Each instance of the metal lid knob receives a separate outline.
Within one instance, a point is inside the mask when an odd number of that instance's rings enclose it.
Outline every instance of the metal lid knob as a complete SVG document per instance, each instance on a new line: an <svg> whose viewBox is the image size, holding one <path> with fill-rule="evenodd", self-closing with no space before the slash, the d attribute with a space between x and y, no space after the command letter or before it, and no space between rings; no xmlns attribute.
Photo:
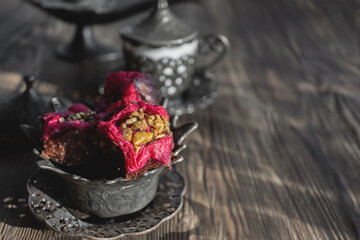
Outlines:
<svg viewBox="0 0 360 240"><path fill-rule="evenodd" d="M24 81L26 85L26 89L24 93L30 93L35 94L35 92L33 88L33 85L36 79L37 78L33 75L25 75L23 78Z"/></svg>
<svg viewBox="0 0 360 240"><path fill-rule="evenodd" d="M168 3L167 0L158 0L157 3L157 9L164 9L168 7Z"/></svg>
<svg viewBox="0 0 360 240"><path fill-rule="evenodd" d="M192 40L197 38L198 34L197 30L187 24L171 12L169 8L167 0L158 0L155 5L153 10L146 18L139 22L138 21L125 27L119 30L123 38L124 39L133 42L158 47L158 46L175 45L181 44Z"/></svg>

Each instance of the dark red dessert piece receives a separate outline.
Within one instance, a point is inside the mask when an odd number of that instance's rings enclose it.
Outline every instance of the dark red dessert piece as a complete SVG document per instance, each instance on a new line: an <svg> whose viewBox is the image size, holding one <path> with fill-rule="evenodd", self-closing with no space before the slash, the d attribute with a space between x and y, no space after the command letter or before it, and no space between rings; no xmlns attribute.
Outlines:
<svg viewBox="0 0 360 240"><path fill-rule="evenodd" d="M152 105L141 101L137 103L130 102L123 106L117 108L107 115L105 121L100 121L97 127L98 132L104 141L104 146L118 154L118 156L123 156L121 160L124 161L126 170L125 178L129 179L138 176L145 171L149 169L161 166L170 166L172 154L173 141L172 134L169 127L169 117L164 107Z"/></svg>
<svg viewBox="0 0 360 240"><path fill-rule="evenodd" d="M158 104L156 87L154 83L150 77L137 72L116 72L114 73L109 73L106 78L105 83L104 90L104 94L100 96L100 99L95 109L97 113L98 112L107 112L112 110L116 108L121 105L131 102L136 102L143 101L154 105Z"/></svg>
<svg viewBox="0 0 360 240"><path fill-rule="evenodd" d="M96 132L96 125L100 117L100 116L84 105L80 104L75 104L69 108L66 112L60 113L49 113L45 115L43 127L43 144L42 155L47 158L55 161L61 164L72 165L82 163L89 159L89 157L95 148L94 147L92 142L94 138L93 136Z"/></svg>

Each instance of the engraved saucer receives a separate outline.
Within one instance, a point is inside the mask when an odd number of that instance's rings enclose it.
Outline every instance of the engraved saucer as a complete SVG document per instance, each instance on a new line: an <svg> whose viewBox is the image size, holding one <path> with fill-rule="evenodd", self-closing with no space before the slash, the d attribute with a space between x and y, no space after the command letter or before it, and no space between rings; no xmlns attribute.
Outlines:
<svg viewBox="0 0 360 240"><path fill-rule="evenodd" d="M32 175L28 181L27 186L29 194L28 200L30 211L34 216L45 223L47 227L57 232L73 236L79 236L94 239L118 238L133 235L140 235L152 231L162 223L173 217L181 208L183 204L183 196L185 192L185 183L183 177L173 167L171 171L166 169L160 177L158 189L154 200L147 206L143 209L135 213L113 218L100 218L92 216L71 207L66 196L63 195L64 191L58 176L54 173L45 170L41 170Z"/></svg>
<svg viewBox="0 0 360 240"><path fill-rule="evenodd" d="M208 71L200 72L194 74L192 81L188 89L179 96L175 98L170 99L167 106L167 110L170 115L176 115L191 114L197 110L200 110L205 108L212 104L215 100L218 94L218 83L215 74Z"/></svg>

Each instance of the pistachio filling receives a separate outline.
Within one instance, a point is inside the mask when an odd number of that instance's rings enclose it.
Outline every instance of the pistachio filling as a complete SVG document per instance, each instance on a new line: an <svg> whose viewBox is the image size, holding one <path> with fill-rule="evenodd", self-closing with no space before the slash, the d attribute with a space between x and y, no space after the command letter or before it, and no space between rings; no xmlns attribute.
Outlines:
<svg viewBox="0 0 360 240"><path fill-rule="evenodd" d="M82 112L74 113L66 117L62 117L58 120L59 122L72 121L78 121L87 122L91 124L95 124L96 122L96 112L89 110L86 112Z"/></svg>
<svg viewBox="0 0 360 240"><path fill-rule="evenodd" d="M152 115L146 114L142 108L139 108L139 110L131 113L128 118L123 121L120 126L123 130L122 134L123 138L131 142L133 146L136 153L141 149L141 147L153 141L160 139L164 137L170 133L169 123L168 119L163 117L158 114Z"/></svg>

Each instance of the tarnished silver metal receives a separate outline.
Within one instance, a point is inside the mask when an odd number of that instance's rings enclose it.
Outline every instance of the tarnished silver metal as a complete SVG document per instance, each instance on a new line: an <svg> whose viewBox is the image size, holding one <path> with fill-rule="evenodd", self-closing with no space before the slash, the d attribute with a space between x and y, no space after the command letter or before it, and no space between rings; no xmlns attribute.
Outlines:
<svg viewBox="0 0 360 240"><path fill-rule="evenodd" d="M76 30L71 42L57 46L56 52L57 56L68 61L80 61L84 60L99 61L109 61L121 58L122 56L121 52L99 43L98 42L93 33L91 25L96 24L100 24L107 23L126 18L152 7L151 0L133 0L129 1L119 0L23 0L29 3L64 21L76 24Z"/></svg>
<svg viewBox="0 0 360 240"><path fill-rule="evenodd" d="M45 113L54 111L54 98L50 96L38 93L33 89L33 85L36 79L31 75L23 76L23 79L26 85L26 89L23 93L7 98L2 99L0 103L0 145L5 149L16 149L16 151L24 149L31 149L32 144L28 140L21 131L20 126L22 124L27 124L39 128L41 123L37 118ZM71 102L65 98L57 99L58 106L70 107Z"/></svg>
<svg viewBox="0 0 360 240"><path fill-rule="evenodd" d="M134 23L121 29L120 31L122 38L133 43L144 44L157 47L171 45L177 45L185 43L195 39L198 35L198 31L193 28L185 23L170 11L166 0L159 0L156 4L154 9L146 18L139 22Z"/></svg>
<svg viewBox="0 0 360 240"><path fill-rule="evenodd" d="M158 184L159 174L163 171L165 167L157 168L148 171L135 180L127 180L120 177L113 179L103 179L91 180L85 177L68 172L64 169L59 167L50 160L41 156L35 148L34 153L42 159L36 162L40 168L46 170L56 173L62 181L65 187L65 194L73 206L80 210L102 218L114 217L133 213L143 208L151 202L155 195ZM186 137L198 127L197 122L190 122L177 128L177 117L173 117L171 128L174 138L174 147L173 151L172 164L180 163L184 158L178 154L187 147L183 142Z"/></svg>
<svg viewBox="0 0 360 240"><path fill-rule="evenodd" d="M28 202L31 213L37 218L42 221L51 229L57 232L71 236L78 236L93 239L98 239L119 238L129 236L139 235L152 230L175 215L181 208L183 204L183 197L185 190L185 185L184 180L180 174L174 170L165 170L160 176L158 189L152 202L142 210L132 214L114 218L99 218L92 216L73 208L64 194L65 189L58 175L52 172L42 170L34 174L29 180L27 184L29 195Z"/></svg>
<svg viewBox="0 0 360 240"><path fill-rule="evenodd" d="M124 44L124 51L125 61L129 69L151 74L152 77L160 90L161 95L171 97L177 95L186 88L190 79L190 75L194 72L194 65L197 52L198 38L198 31L184 22L172 13L169 8L166 0L159 0L148 17L139 22L136 22L121 29L120 31Z"/></svg>
<svg viewBox="0 0 360 240"><path fill-rule="evenodd" d="M166 0L159 0L155 8L148 17L141 21L131 24L120 29L120 33L122 37L125 60L128 69L145 73L150 74L160 91L161 96L172 99L176 98L188 89L193 78L194 73L204 71L219 62L225 55L229 47L229 42L225 36L217 34L209 34L201 37L196 30L185 23L171 12ZM199 55L206 55L210 61L205 64L198 66L197 59ZM217 56L211 58L212 53Z"/></svg>
<svg viewBox="0 0 360 240"><path fill-rule="evenodd" d="M37 162L38 166L43 169L47 169L56 173L60 176L65 187L65 193L73 207L80 210L102 218L106 218L129 214L140 210L150 203L154 197L158 186L159 174L165 169L162 167L147 172L135 180L127 180L118 178L114 180L90 180L80 177L78 178L71 174L67 173L51 164L51 162L43 160Z"/></svg>
<svg viewBox="0 0 360 240"><path fill-rule="evenodd" d="M198 110L204 109L210 105L214 102L218 94L218 82L215 75L208 71L193 74L192 81L188 89L179 96L175 98L169 99L167 106L167 110L170 115L176 115L191 114Z"/></svg>

